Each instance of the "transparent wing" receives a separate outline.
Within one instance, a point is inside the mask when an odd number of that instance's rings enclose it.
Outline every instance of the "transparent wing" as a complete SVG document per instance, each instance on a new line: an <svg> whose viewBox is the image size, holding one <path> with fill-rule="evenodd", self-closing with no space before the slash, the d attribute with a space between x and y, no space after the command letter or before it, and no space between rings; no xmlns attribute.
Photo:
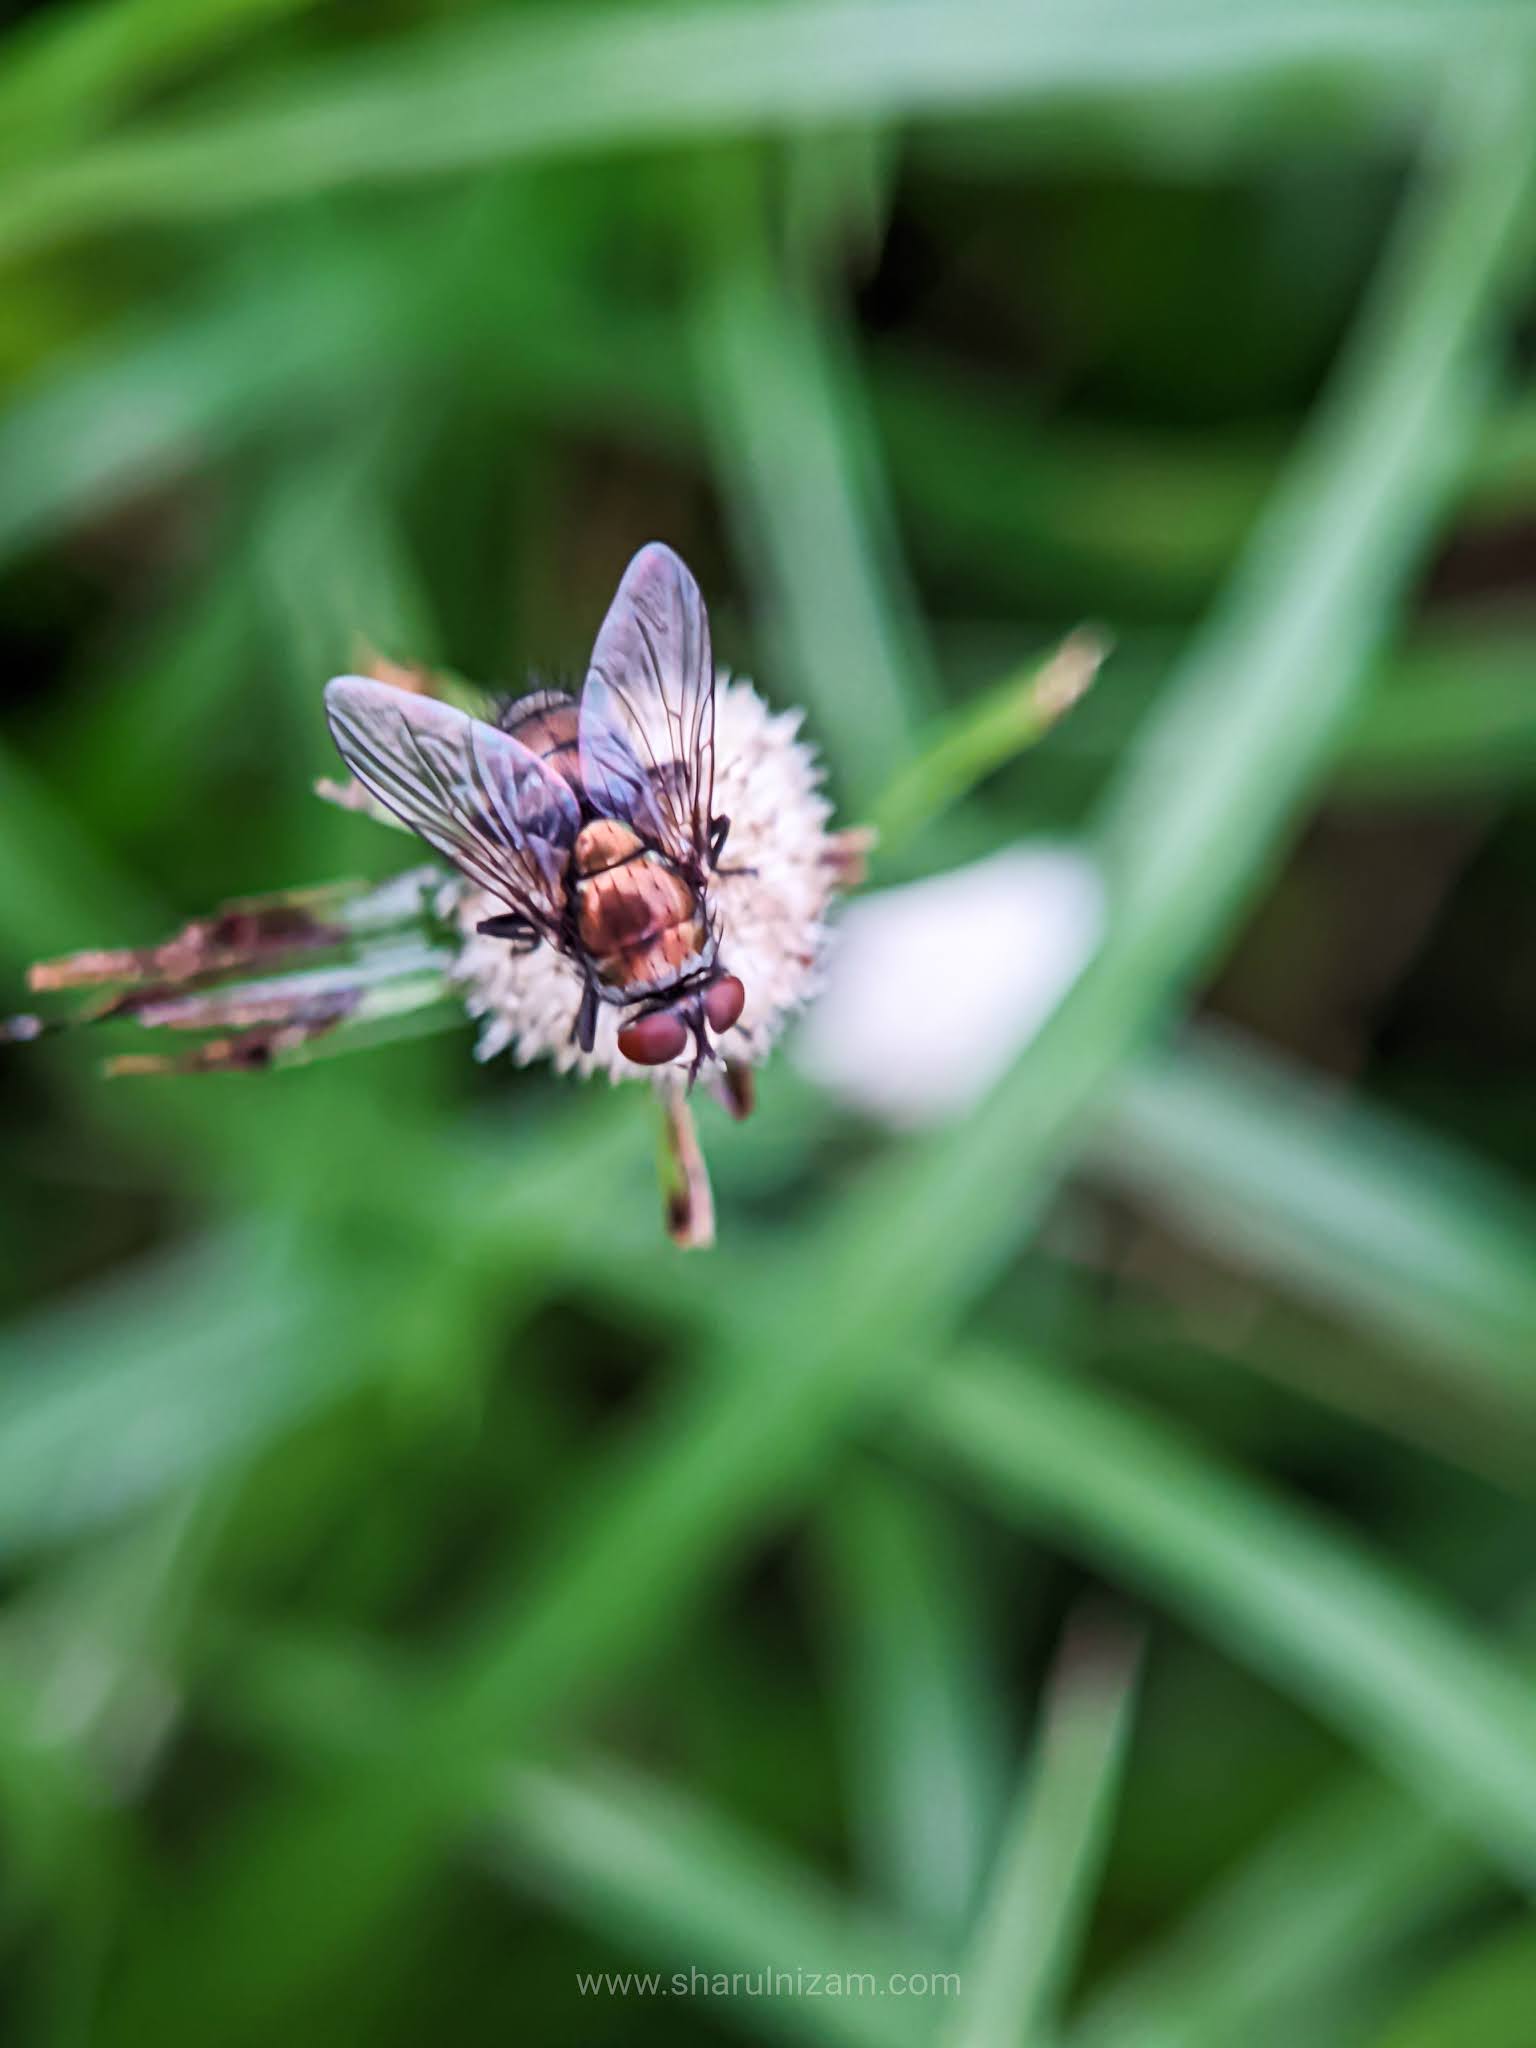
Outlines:
<svg viewBox="0 0 1536 2048"><path fill-rule="evenodd" d="M698 586L682 560L664 544L650 543L629 564L597 638L579 709L581 773L590 801L601 812L629 820L679 862L703 867L709 859L714 763L714 670L707 614Z"/></svg>
<svg viewBox="0 0 1536 2048"><path fill-rule="evenodd" d="M324 700L333 738L347 767L376 798L475 883L531 921L544 937L554 938L561 923L565 861L580 824L579 808L567 784L515 738L449 705L364 678L346 675L328 683Z"/></svg>

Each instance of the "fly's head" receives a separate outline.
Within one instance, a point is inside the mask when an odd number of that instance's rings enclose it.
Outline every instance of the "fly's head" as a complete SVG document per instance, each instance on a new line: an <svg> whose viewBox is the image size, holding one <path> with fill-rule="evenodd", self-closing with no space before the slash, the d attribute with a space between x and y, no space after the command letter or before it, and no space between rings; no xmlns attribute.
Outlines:
<svg viewBox="0 0 1536 2048"><path fill-rule="evenodd" d="M618 1031L618 1048L626 1059L640 1066L663 1066L681 1058L692 1038L695 1050L689 1076L690 1084L706 1061L717 1056L708 1034L722 1035L739 1021L745 1004L746 989L739 978L715 968L705 977L670 992L664 1003L646 1008Z"/></svg>

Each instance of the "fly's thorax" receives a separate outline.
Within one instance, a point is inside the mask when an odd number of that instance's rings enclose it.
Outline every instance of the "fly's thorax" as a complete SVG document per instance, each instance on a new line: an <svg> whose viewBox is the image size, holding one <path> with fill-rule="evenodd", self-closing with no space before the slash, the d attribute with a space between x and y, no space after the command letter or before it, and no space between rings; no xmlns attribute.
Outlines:
<svg viewBox="0 0 1536 2048"><path fill-rule="evenodd" d="M577 835L573 852L573 866L577 878L586 880L644 858L647 850L644 843L631 826L619 820L599 817L586 823Z"/></svg>

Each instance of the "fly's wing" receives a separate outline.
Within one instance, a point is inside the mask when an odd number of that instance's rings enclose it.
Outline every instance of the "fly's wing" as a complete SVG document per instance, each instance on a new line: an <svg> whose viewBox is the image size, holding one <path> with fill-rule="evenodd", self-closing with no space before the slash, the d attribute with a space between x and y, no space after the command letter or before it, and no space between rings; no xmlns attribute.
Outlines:
<svg viewBox="0 0 1536 2048"><path fill-rule="evenodd" d="M700 869L709 863L714 764L714 670L707 613L697 584L680 558L664 544L650 543L631 560L598 635L580 703L580 769L589 800L601 813L627 820L680 864Z"/></svg>
<svg viewBox="0 0 1536 2048"><path fill-rule="evenodd" d="M543 937L553 939L560 928L566 859L580 825L579 809L567 784L517 739L443 702L359 677L345 675L328 683L324 700L333 738L347 767L376 798L476 884L529 920Z"/></svg>

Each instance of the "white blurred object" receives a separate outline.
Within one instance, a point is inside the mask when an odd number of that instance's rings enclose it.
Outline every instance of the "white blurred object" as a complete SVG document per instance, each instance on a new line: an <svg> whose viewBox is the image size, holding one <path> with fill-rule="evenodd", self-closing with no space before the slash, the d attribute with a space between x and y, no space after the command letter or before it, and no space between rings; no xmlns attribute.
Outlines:
<svg viewBox="0 0 1536 2048"><path fill-rule="evenodd" d="M840 922L826 986L795 1040L794 1058L808 1076L858 1109L902 1128L916 1128L963 1114L986 1094L1047 1017L1095 951L1103 926L1103 888L1091 861L1064 846L1021 844L949 874L864 896L848 906Z"/></svg>

